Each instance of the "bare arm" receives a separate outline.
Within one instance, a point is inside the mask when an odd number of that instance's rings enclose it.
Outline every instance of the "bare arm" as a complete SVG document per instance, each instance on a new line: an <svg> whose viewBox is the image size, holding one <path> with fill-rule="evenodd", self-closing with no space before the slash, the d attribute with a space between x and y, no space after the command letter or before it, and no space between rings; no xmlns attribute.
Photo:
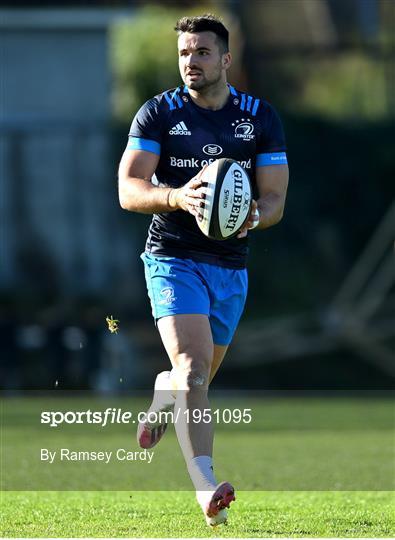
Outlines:
<svg viewBox="0 0 395 540"><path fill-rule="evenodd" d="M196 215L202 200L200 192L194 190L201 186L199 175L193 178L181 188L176 189L154 186L151 182L159 161L159 156L151 152L140 150L130 150L126 149L120 162L118 175L119 181L118 185L120 205L126 210L143 213L155 213L168 212L181 209Z"/></svg>
<svg viewBox="0 0 395 540"><path fill-rule="evenodd" d="M126 210L144 213L152 213L166 211L170 210L168 199L170 192L170 188L160 188L151 184L151 179L154 174L159 161L159 156L151 152L140 150L130 150L126 149L123 155L119 166L118 177L118 187L120 204L122 208Z"/></svg>
<svg viewBox="0 0 395 540"><path fill-rule="evenodd" d="M275 166L258 167L256 176L259 196L257 203L260 218L257 228L262 229L267 228L278 223L282 219L284 211L289 175L288 165L273 165Z"/></svg>

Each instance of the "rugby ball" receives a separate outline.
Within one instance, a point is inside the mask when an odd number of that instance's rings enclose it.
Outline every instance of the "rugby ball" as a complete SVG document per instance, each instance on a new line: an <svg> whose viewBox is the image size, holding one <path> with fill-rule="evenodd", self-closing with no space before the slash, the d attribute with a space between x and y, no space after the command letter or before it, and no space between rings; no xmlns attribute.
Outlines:
<svg viewBox="0 0 395 540"><path fill-rule="evenodd" d="M202 219L196 221L201 231L210 238L218 240L226 240L236 236L245 224L250 214L252 199L252 193L250 180L248 174L238 162L229 158L221 158L213 162L203 171L201 178L203 182L205 197L205 203L201 213Z"/></svg>

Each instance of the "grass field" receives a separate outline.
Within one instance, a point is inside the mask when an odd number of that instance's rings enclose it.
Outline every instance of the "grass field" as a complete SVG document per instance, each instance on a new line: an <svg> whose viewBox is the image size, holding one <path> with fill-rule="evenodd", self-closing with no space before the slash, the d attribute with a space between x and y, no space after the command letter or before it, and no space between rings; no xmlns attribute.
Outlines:
<svg viewBox="0 0 395 540"><path fill-rule="evenodd" d="M390 492L240 492L230 512L228 525L212 529L207 527L191 492L8 492L3 494L3 515L2 536L17 537L237 537L392 537L394 533L394 497Z"/></svg>
<svg viewBox="0 0 395 540"><path fill-rule="evenodd" d="M218 479L234 481L237 491L237 501L232 505L228 526L209 530L190 489L190 484L172 426L157 448L152 463L119 463L115 459L108 464L93 462L43 464L39 458L40 447L58 449L62 447L89 450L125 448L137 450L134 426L114 425L104 429L96 426L63 425L55 428L40 425L40 410L104 410L108 405L143 410L147 404L144 399L116 398L109 402L90 397L70 398L6 398L2 405L2 454L1 471L3 516L1 534L10 537L266 537L393 537L395 532L393 492L395 481L394 442L394 407L390 399L261 399L244 396L233 400L214 401L214 406L249 407L254 420L249 425L233 424L216 426L215 453L215 469Z"/></svg>

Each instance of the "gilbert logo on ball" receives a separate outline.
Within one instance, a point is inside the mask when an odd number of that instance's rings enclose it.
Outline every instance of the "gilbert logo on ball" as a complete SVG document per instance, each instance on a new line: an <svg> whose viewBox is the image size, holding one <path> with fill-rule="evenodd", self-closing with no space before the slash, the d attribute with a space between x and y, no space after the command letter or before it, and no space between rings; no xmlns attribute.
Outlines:
<svg viewBox="0 0 395 540"><path fill-rule="evenodd" d="M229 158L223 158L214 161L204 171L201 177L205 186L206 198L201 221L197 220L198 226L205 235L215 240L225 240L236 236L245 224L250 213L252 198L251 186L248 174L238 162Z"/></svg>

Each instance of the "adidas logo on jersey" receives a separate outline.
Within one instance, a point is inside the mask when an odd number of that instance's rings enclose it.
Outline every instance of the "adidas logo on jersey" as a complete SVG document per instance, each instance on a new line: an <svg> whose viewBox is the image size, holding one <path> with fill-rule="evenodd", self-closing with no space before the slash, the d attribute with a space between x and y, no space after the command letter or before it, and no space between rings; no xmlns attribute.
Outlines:
<svg viewBox="0 0 395 540"><path fill-rule="evenodd" d="M191 131L189 131L187 127L183 121L181 121L172 128L169 132L170 135L182 135L189 136L191 135Z"/></svg>

